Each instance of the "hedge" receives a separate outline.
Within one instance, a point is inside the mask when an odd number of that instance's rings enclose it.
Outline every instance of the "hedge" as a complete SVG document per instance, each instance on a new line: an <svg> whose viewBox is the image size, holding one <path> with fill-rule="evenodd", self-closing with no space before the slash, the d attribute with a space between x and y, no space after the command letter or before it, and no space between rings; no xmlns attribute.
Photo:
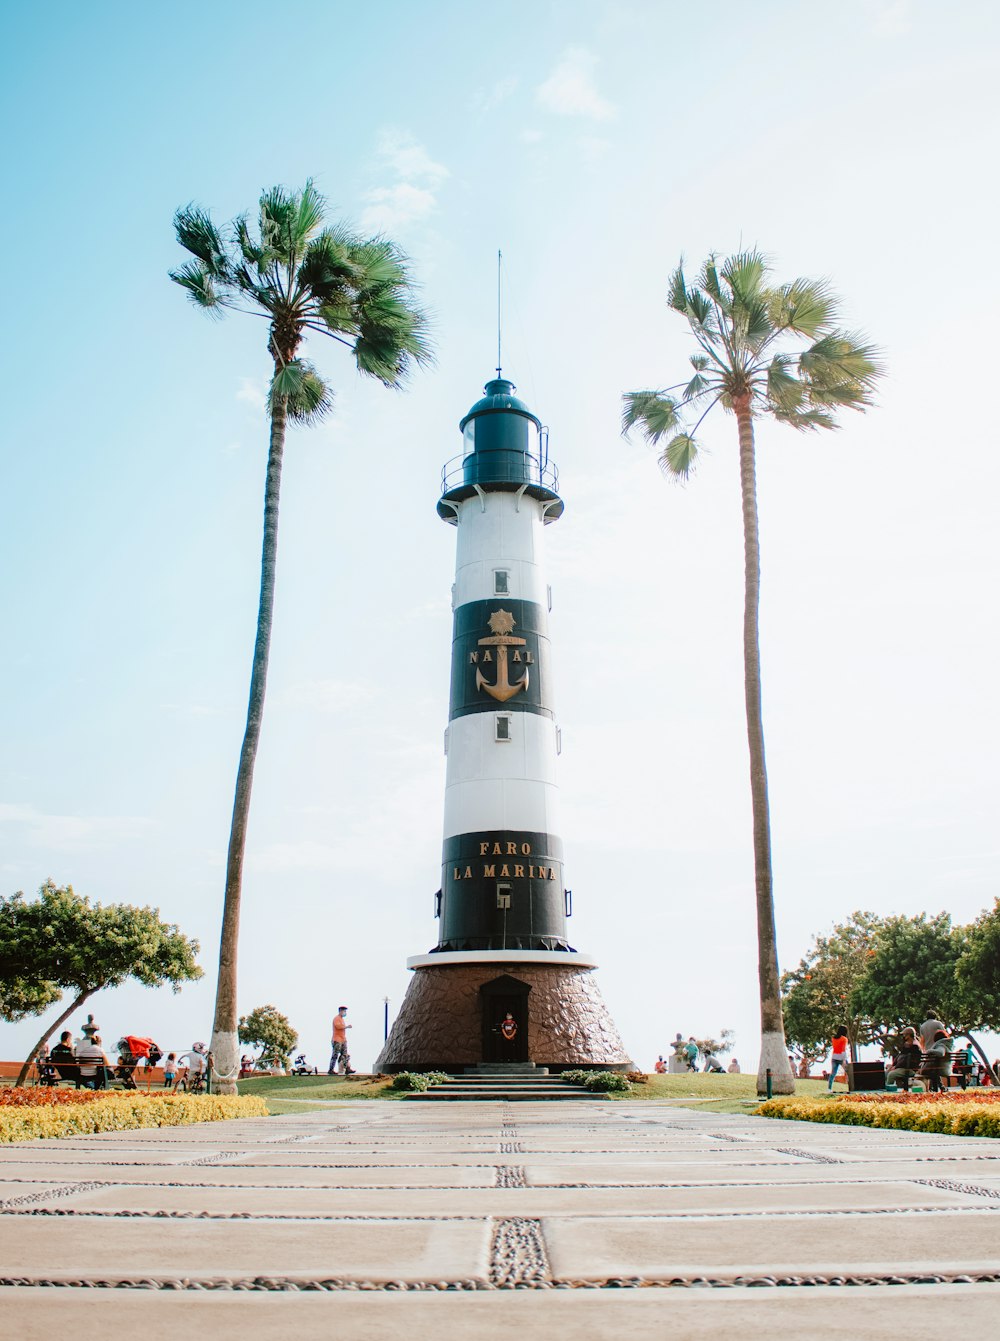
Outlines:
<svg viewBox="0 0 1000 1341"><path fill-rule="evenodd" d="M778 1098L767 1101L754 1110L756 1114L771 1118L908 1130L962 1136L1000 1137L1000 1096L979 1096L967 1093L943 1099L940 1095L852 1096L829 1100L818 1098Z"/></svg>
<svg viewBox="0 0 1000 1341"><path fill-rule="evenodd" d="M6 1102L0 1104L0 1144L27 1140L182 1125L221 1120L268 1116L266 1104L258 1096L237 1096L174 1094L147 1094L127 1092L74 1094L71 1100L63 1097L41 1102L33 1098L17 1101L18 1090L3 1092ZM33 1097L38 1091L25 1091Z"/></svg>

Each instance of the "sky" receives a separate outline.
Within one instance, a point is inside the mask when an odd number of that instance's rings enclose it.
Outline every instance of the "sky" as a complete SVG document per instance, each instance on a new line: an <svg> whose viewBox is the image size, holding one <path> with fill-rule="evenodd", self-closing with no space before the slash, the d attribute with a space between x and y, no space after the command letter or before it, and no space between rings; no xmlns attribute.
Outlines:
<svg viewBox="0 0 1000 1341"><path fill-rule="evenodd" d="M292 433L286 446L271 674L250 819L240 958L240 1012L271 1002L288 1015L310 1060L325 1066L333 1009L350 1004L355 1065L368 1069L407 987L406 959L437 943L432 897L439 884L455 533L435 515L442 465L462 449L457 425L496 366L496 251L504 253L503 368L549 431L567 512L548 532L564 834L576 947L596 954L602 994L635 1061L648 1069L673 1036L736 1030L735 1056L755 1067L758 1032L752 848L742 660L743 548L734 420L713 414L697 474L683 487L662 479L652 451L618 432L622 392L681 380L691 341L664 301L671 268L757 244L773 259L776 277L827 276L844 299L845 322L883 347L888 373L874 409L821 436L760 424L761 649L780 961L794 968L813 939L856 909L972 919L1000 893L997 576L1000 463L990 385L967 379L991 344L1000 285L995 264L1000 13L989 1L849 0L833 5L515 0L500 9L457 3L310 4L223 0L208 10L185 3L6 6L0 24L5 315L0 336L6 395L0 454L0 891L33 893L47 877L100 901L150 904L200 942L205 978L176 995L127 985L91 1001L107 1043L130 1031L179 1049L210 1036L226 845L255 628L267 431L265 326L246 317L209 322L166 277L183 258L170 224L176 207L197 201L221 223L254 206L263 187L315 180L333 216L391 236L407 251L432 321L437 363L395 393L359 378L345 350L314 340L307 351L336 387L336 415L321 428ZM22 1057L56 1012L0 1029L0 1057Z"/></svg>

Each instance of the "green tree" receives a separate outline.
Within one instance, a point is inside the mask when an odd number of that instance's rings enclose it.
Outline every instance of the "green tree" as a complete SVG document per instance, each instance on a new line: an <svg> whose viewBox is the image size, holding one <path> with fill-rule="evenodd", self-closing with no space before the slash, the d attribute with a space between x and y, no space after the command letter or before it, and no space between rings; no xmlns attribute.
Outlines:
<svg viewBox="0 0 1000 1341"><path fill-rule="evenodd" d="M46 880L36 901L27 901L21 892L0 901L0 1015L11 1021L39 1013L71 991L73 998L69 1006L48 1026L25 1061L16 1083L21 1086L41 1045L95 992L135 979L149 988L169 984L176 993L183 982L201 978L202 971L196 962L198 943L183 936L176 926L162 922L157 909L121 904L100 905L76 894L70 886L60 887Z"/></svg>
<svg viewBox="0 0 1000 1341"><path fill-rule="evenodd" d="M953 927L947 912L932 916L923 913L916 916L893 916L884 920L876 937L875 952L864 975L852 990L852 1008L866 1019L871 1038L886 1044L897 1037L905 1026L918 1026L925 1019L936 1016L948 1024L960 1025L961 1017L956 968L965 946L966 934L964 927Z"/></svg>
<svg viewBox="0 0 1000 1341"><path fill-rule="evenodd" d="M838 304L826 282L800 279L775 286L764 255L755 250L737 254L719 263L713 254L703 266L696 284L690 285L680 264L670 279L668 305L686 319L699 351L691 356L693 377L664 389L625 393L622 432L638 430L649 443L662 446L659 461L666 475L687 480L698 456L697 430L716 405L737 418L745 558L745 590L743 636L746 710L752 800L761 1031L758 1089L762 1089L768 1067L777 1093L795 1092L783 1032L773 899L771 841L762 716L758 619L760 571L754 422L765 415L799 430L834 429L838 410L866 408L881 372L877 350L863 339L838 328Z"/></svg>
<svg viewBox="0 0 1000 1341"><path fill-rule="evenodd" d="M1000 1027L1000 899L996 899L993 909L986 910L966 930L965 946L956 966L957 999L956 1003L957 1017L967 1029L985 1028L997 1031Z"/></svg>
<svg viewBox="0 0 1000 1341"><path fill-rule="evenodd" d="M274 1064L287 1067L290 1055L298 1040L298 1034L291 1026L286 1016L269 1004L254 1009L248 1016L240 1017L238 1035L241 1043L261 1048L259 1063L263 1065Z"/></svg>
<svg viewBox="0 0 1000 1341"><path fill-rule="evenodd" d="M781 980L784 1026L787 1042L811 1062L817 1062L829 1052L833 1033L839 1026L846 1029L852 1062L856 1061L858 1047L873 1040L869 1019L855 1004L855 991L865 979L876 953L882 920L870 912L856 911L846 922L835 925L830 936L815 936L812 948L796 969L783 974Z"/></svg>
<svg viewBox="0 0 1000 1341"><path fill-rule="evenodd" d="M178 242L195 258L171 273L171 279L183 287L196 305L217 316L233 311L264 318L268 323L267 347L273 366L268 399L270 428L265 490L260 592L246 726L238 766L228 853L212 1051L219 1071L220 1089L234 1091L238 1062L236 990L238 938L244 857L254 766L260 736L271 634L276 568L280 484L287 422L312 423L329 410L333 399L330 387L300 352L307 335L324 335L351 349L357 369L388 387L399 387L412 367L430 360L425 316L416 305L406 258L387 237L360 238L341 224L325 224L325 202L310 180L298 193L275 186L260 197L256 233L244 214L220 232L207 212L192 204L177 211L174 221Z"/></svg>

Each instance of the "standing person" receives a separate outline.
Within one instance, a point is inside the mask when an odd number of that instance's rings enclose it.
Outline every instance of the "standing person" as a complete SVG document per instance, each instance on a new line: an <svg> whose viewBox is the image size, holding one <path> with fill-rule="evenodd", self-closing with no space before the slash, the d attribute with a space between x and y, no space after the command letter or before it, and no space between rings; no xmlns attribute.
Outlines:
<svg viewBox="0 0 1000 1341"><path fill-rule="evenodd" d="M165 1059L163 1068L164 1074L164 1088L168 1089L172 1088L176 1077L177 1067L177 1061L175 1052L170 1052Z"/></svg>
<svg viewBox="0 0 1000 1341"><path fill-rule="evenodd" d="M345 1031L353 1026L345 1021L348 1008L344 1005L340 1005L333 1020L332 1027L332 1052L328 1074L336 1075L338 1063L342 1063L344 1076L349 1076L355 1074L351 1066Z"/></svg>
<svg viewBox="0 0 1000 1341"><path fill-rule="evenodd" d="M697 1043L692 1035L684 1048L688 1071L697 1072L697 1060L699 1051Z"/></svg>
<svg viewBox="0 0 1000 1341"><path fill-rule="evenodd" d="M828 1090L832 1091L835 1076L839 1068L844 1068L846 1073L848 1046L847 1030L840 1026L834 1033L832 1040L831 1052L832 1060L828 1084Z"/></svg>

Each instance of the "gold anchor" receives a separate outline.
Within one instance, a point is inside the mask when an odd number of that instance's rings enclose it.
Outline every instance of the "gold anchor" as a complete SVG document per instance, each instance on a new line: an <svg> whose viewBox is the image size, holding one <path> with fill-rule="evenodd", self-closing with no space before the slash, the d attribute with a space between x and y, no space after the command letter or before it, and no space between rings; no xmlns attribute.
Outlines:
<svg viewBox="0 0 1000 1341"><path fill-rule="evenodd" d="M497 678L494 684L489 683L477 666L476 677L476 690L483 689L498 702L505 702L522 690L528 690L529 672L526 666L523 678L512 684L508 678L508 647L524 647L527 640L511 636L515 621L510 611L498 610L490 618L488 623L495 636L478 640L479 647L495 647L497 651Z"/></svg>

